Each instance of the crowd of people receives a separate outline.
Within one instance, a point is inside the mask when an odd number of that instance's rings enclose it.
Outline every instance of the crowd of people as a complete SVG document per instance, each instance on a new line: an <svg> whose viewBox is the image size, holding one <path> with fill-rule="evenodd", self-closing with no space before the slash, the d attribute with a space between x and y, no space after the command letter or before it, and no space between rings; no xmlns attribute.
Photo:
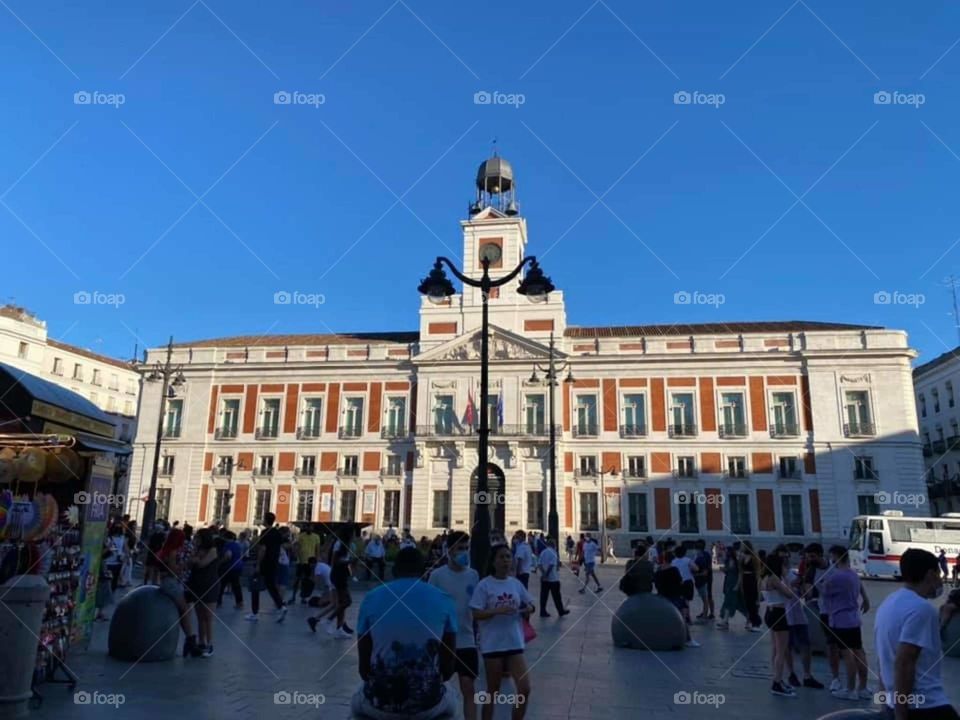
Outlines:
<svg viewBox="0 0 960 720"><path fill-rule="evenodd" d="M130 584L139 549L143 552L144 583L157 585L179 607L184 657L210 657L213 653L213 612L230 592L237 610L246 610L244 580L249 594L248 622L260 621L260 592L266 590L274 606L276 623L285 621L289 605L299 602L312 608L306 621L312 633L320 629L337 639L356 638L362 684L354 698L354 713L360 717L397 718L453 711L460 702L465 718L476 718L476 684L483 667L487 697L500 697L503 680L510 677L516 692L509 696L515 718L523 718L532 688L523 654L527 642L536 635L529 617L548 618L551 599L558 619L570 613L561 595L560 570L569 570L577 579L579 593L603 593L595 567L604 550L590 534L565 538L566 569L552 540L539 533L492 534L490 559L482 578L470 565L470 536L458 530L419 540L390 527L383 535L318 533L306 525L299 532L280 526L269 512L261 530L236 534L220 525L204 528L160 524L140 549L134 524L126 517L111 524L104 548L98 618L116 589ZM739 614L745 631L771 635L772 694L795 698L800 690L826 687L812 673L810 624L816 622L825 637L832 695L840 700L871 700L880 688L924 692L925 708L890 702L897 718L957 719L939 680L940 631L960 610L960 589L953 592L938 613L926 599L940 596L945 581L942 556L910 549L900 562L905 587L889 596L876 615L876 647L880 687L871 689L861 625L872 604L843 546L808 545L795 554L783 544L766 553L745 540L729 546L648 538L637 544L618 586L626 595L654 591L675 606L686 624L686 647L700 647L690 628L712 622L726 632ZM352 584L362 578L379 582L362 600L354 630L347 620ZM456 675L461 699L449 693L445 683ZM530 579L539 575L539 604L530 593ZM487 702L480 709L483 720L492 718L493 706ZM714 575L722 582L715 609ZM392 580L387 580L387 564L392 561Z"/></svg>

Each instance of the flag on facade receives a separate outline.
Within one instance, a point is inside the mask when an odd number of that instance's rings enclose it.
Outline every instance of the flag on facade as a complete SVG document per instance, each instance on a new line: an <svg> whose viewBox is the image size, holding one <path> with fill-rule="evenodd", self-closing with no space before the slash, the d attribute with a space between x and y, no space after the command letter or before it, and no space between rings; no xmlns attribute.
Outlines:
<svg viewBox="0 0 960 720"><path fill-rule="evenodd" d="M474 423L475 410L474 403L471 392L468 389L468 400L464 418L464 422L468 427L472 427Z"/></svg>
<svg viewBox="0 0 960 720"><path fill-rule="evenodd" d="M503 399L502 388L498 396L497 405L497 422L498 426L502 427L504 422Z"/></svg>

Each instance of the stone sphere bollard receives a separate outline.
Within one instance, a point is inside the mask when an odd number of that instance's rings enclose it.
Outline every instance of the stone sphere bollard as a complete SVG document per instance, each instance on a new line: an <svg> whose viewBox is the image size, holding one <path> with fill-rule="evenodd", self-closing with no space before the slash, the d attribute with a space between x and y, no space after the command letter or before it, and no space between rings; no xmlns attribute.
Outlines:
<svg viewBox="0 0 960 720"><path fill-rule="evenodd" d="M110 624L108 642L108 654L115 659L132 662L152 662L172 659L176 655L180 637L179 610L172 599L155 586L142 586L127 594L116 606Z"/></svg>
<svg viewBox="0 0 960 720"><path fill-rule="evenodd" d="M686 625L680 613L672 603L657 595L650 593L641 593L628 597L617 609L611 622L611 632L615 647L661 651L683 648L686 640Z"/></svg>

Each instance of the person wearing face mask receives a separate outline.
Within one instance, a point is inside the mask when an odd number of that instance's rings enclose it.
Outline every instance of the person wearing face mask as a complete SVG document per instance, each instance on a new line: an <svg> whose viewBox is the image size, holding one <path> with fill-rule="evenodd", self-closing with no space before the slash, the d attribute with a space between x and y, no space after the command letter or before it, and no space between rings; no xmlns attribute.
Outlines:
<svg viewBox="0 0 960 720"><path fill-rule="evenodd" d="M434 570L429 577L429 584L445 592L453 601L458 621L454 672L458 675L463 702L464 718L476 718L475 691L475 684L479 671L479 658L476 645L473 614L469 604L474 592L480 580L477 571L469 567L470 558L469 549L469 535L459 530L450 531L447 540L447 552L448 562Z"/></svg>
<svg viewBox="0 0 960 720"><path fill-rule="evenodd" d="M875 644L884 692L880 693L881 698L893 712L895 720L956 720L960 717L946 695L941 676L942 649L937 610L927 600L939 598L943 594L944 588L937 557L928 551L912 548L903 553L900 560L900 574L905 586L887 597L878 609L875 626Z"/></svg>

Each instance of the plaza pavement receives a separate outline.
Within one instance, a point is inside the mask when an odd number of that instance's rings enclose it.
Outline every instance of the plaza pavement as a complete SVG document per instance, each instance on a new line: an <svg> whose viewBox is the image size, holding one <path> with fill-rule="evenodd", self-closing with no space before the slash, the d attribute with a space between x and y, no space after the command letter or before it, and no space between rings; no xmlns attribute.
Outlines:
<svg viewBox="0 0 960 720"><path fill-rule="evenodd" d="M623 564L597 566L605 590L600 596L577 594L578 582L568 571L562 576L563 595L573 613L562 618L533 619L538 635L525 651L533 684L527 717L533 720L617 720L636 717L663 718L735 718L739 720L808 720L845 707L870 707L870 703L853 703L832 698L827 690L799 690L796 700L769 694L770 637L746 632L739 616L728 632L709 625L695 626L692 632L703 648L661 653L613 648L610 635L611 614L625 597L616 589ZM272 612L262 612L259 624L247 623L227 595L214 627L215 655L208 659L181 659L160 663L134 665L111 660L106 654L107 623L99 623L89 652L72 654L68 664L81 677L77 691L123 696L123 705L75 704L73 694L62 685L42 685L44 703L29 716L39 719L154 718L242 720L248 718L350 718L349 701L358 684L356 642L310 633L304 619L309 611L303 606L292 607L284 624L275 623ZM873 607L865 618L864 638L871 667L875 670L872 630L875 607L899 585L886 581L866 582ZM943 662L944 683L955 704L960 703L960 660L947 658ZM302 700L323 698L323 705L276 705L275 693L302 693ZM824 682L830 681L825 658L814 656L814 675ZM353 627L365 584L358 584L347 620ZM690 693L692 704L675 703L676 693ZM539 581L534 574L529 585L537 598ZM497 719L510 717L507 706L494 713ZM264 592L261 608L273 606ZM722 587L718 573L715 589Z"/></svg>

